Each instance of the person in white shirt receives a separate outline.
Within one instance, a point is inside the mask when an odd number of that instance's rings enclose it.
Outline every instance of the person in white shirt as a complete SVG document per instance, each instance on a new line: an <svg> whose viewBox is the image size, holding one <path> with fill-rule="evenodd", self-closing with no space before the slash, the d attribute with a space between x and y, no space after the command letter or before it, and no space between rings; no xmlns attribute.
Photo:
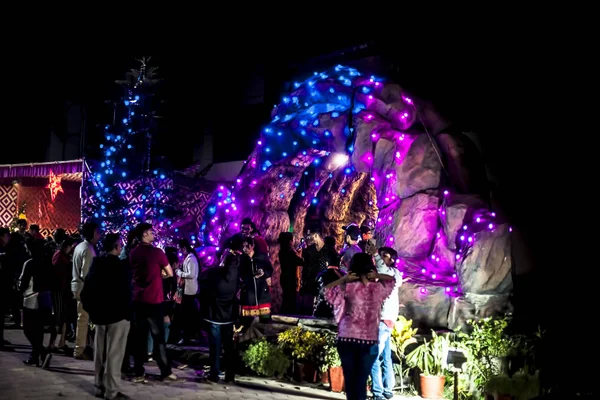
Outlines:
<svg viewBox="0 0 600 400"><path fill-rule="evenodd" d="M87 312L83 309L80 298L80 294L83 288L85 279L88 273L93 260L96 255L95 246L99 241L101 236L101 231L99 225L94 222L88 222L82 225L81 231L84 241L77 245L73 254L73 263L71 287L74 297L77 301L77 322L74 357L77 359L93 359L84 352L87 343L89 316Z"/></svg>
<svg viewBox="0 0 600 400"><path fill-rule="evenodd" d="M182 267L175 271L178 278L178 287L183 286L183 293L181 305L182 313L181 319L183 322L183 327L182 337L180 344L187 344L198 332L199 311L198 296L198 278L200 270L199 266L198 257L195 251L188 240L183 239L178 242L179 250L183 256L183 260Z"/></svg>
<svg viewBox="0 0 600 400"><path fill-rule="evenodd" d="M399 314L400 305L399 296L399 288L403 282L402 277L395 265L395 262L398 256L396 251L389 247L382 247L377 250L372 243L368 242L365 247L365 252L372 254L374 256L378 273L395 277L396 284L391 294L384 303L381 312L379 328L379 339L378 356L373 365L371 371L373 400L391 399L393 396L393 389L395 385L395 377L391 354L391 334Z"/></svg>

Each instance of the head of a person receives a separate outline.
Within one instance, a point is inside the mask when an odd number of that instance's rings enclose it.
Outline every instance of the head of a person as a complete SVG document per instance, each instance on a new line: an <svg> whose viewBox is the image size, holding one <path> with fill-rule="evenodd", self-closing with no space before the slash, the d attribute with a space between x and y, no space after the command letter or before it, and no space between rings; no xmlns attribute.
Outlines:
<svg viewBox="0 0 600 400"><path fill-rule="evenodd" d="M77 241L73 238L68 236L64 238L60 244L60 250L65 254L70 254L73 250L77 243Z"/></svg>
<svg viewBox="0 0 600 400"><path fill-rule="evenodd" d="M170 266L174 269L177 269L179 266L179 258L177 253L175 252L165 252L168 261Z"/></svg>
<svg viewBox="0 0 600 400"><path fill-rule="evenodd" d="M252 237L255 232L257 228L255 223L249 218L245 218L241 221L240 227L240 231L244 237Z"/></svg>
<svg viewBox="0 0 600 400"><path fill-rule="evenodd" d="M0 246L5 247L7 246L10 240L10 231L8 228L0 227Z"/></svg>
<svg viewBox="0 0 600 400"><path fill-rule="evenodd" d="M28 224L26 219L18 219L17 222L17 228L20 233L25 233L26 229L27 231Z"/></svg>
<svg viewBox="0 0 600 400"><path fill-rule="evenodd" d="M255 243L255 242L254 238L250 237L244 237L242 241L242 249L244 253L251 257L254 255Z"/></svg>
<svg viewBox="0 0 600 400"><path fill-rule="evenodd" d="M280 249L288 249L292 247L293 240L293 236L292 232L291 232L283 231L285 232L280 232L279 236L277 240L280 246Z"/></svg>
<svg viewBox="0 0 600 400"><path fill-rule="evenodd" d="M178 248L180 252L184 255L186 255L192 252L194 250L193 249L190 243L187 239L180 239L178 242Z"/></svg>
<svg viewBox="0 0 600 400"><path fill-rule="evenodd" d="M387 266L390 267L394 266L398 257L398 254L396 250L390 247L381 247L377 250L379 255Z"/></svg>
<svg viewBox="0 0 600 400"><path fill-rule="evenodd" d="M371 272L375 270L375 265L372 256L366 253L357 253L351 258L349 269L349 273L353 273L357 275L362 278L369 274Z"/></svg>
<svg viewBox="0 0 600 400"><path fill-rule="evenodd" d="M243 245L246 238L242 239L239 235L234 235L231 239L228 244L228 248L224 251L221 257L219 264L220 267L225 267L231 265L234 261L234 259L238 259L238 260L234 262L239 262L239 257L243 250ZM248 238L248 240L253 240L252 238Z"/></svg>
<svg viewBox="0 0 600 400"><path fill-rule="evenodd" d="M149 244L153 243L155 239L155 235L152 224L144 222L137 225L135 229L137 233L137 237L139 242Z"/></svg>
<svg viewBox="0 0 600 400"><path fill-rule="evenodd" d="M361 234L360 229L356 224L352 224L345 227L343 227L344 231L344 239L345 243L350 245L355 244L357 243Z"/></svg>
<svg viewBox="0 0 600 400"><path fill-rule="evenodd" d="M60 245L65 239L67 236L65 229L61 228L57 228L54 233L53 236L54 242Z"/></svg>
<svg viewBox="0 0 600 400"><path fill-rule="evenodd" d="M122 247L122 243L121 236L117 233L110 233L106 234L102 242L102 246L105 253L117 256L121 253Z"/></svg>
<svg viewBox="0 0 600 400"><path fill-rule="evenodd" d="M32 235L36 235L40 234L40 229L39 225L35 224L31 224L29 228L29 230Z"/></svg>
<svg viewBox="0 0 600 400"><path fill-rule="evenodd" d="M363 224L360 228L361 235L361 239L365 241L369 240L373 238L373 228L367 224Z"/></svg>
<svg viewBox="0 0 600 400"><path fill-rule="evenodd" d="M101 236L101 232L99 224L93 221L88 222L84 223L81 229L81 234L85 240L94 245L96 245L100 240Z"/></svg>
<svg viewBox="0 0 600 400"><path fill-rule="evenodd" d="M309 245L310 244L321 244L323 243L323 239L321 229L318 225L314 225L309 227L308 227L305 232L305 237Z"/></svg>

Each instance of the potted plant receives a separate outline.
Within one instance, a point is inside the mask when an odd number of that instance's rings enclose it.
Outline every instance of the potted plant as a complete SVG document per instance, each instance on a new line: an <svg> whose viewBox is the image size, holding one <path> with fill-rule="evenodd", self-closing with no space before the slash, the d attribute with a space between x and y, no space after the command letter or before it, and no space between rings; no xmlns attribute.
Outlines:
<svg viewBox="0 0 600 400"><path fill-rule="evenodd" d="M313 383L317 381L317 361L322 352L325 345L325 338L321 334L303 329L300 325L279 334L278 339L278 345L283 351L294 359L294 378L299 381L305 381Z"/></svg>
<svg viewBox="0 0 600 400"><path fill-rule="evenodd" d="M445 381L444 373L446 366L446 361L445 359L449 345L449 341L446 337L437 335L433 330L430 342L426 340L406 356L406 362L409 367L414 368L418 368L420 372L420 390L422 398L442 398Z"/></svg>
<svg viewBox="0 0 600 400"><path fill-rule="evenodd" d="M471 381L470 388L470 392L475 393L475 392L484 393L486 383L495 376L500 376L508 374L509 370L509 356L514 354L519 344L516 336L507 335L508 317L496 318L488 317L476 321L472 320L467 321L470 332L458 332L457 337L459 341L457 345L466 351L468 359L465 371L470 377Z"/></svg>
<svg viewBox="0 0 600 400"><path fill-rule="evenodd" d="M407 320L404 316L400 315L394 325L394 328L391 334L391 349L393 353L399 361L397 373L400 379L400 389L404 388L403 378L405 374L402 368L402 363L405 357L405 351L408 346L417 342L415 336L419 328L412 328L412 320ZM397 368L395 364L393 368Z"/></svg>
<svg viewBox="0 0 600 400"><path fill-rule="evenodd" d="M339 355L336 344L336 334L329 332L324 334L325 344L323 347L322 358L319 368L322 374L327 377L327 379L330 384L330 388L332 392L341 392L344 388L344 378Z"/></svg>
<svg viewBox="0 0 600 400"><path fill-rule="evenodd" d="M242 358L246 366L259 375L267 377L280 377L286 372L290 365L290 361L279 347L269 342L263 338L250 345L244 353Z"/></svg>

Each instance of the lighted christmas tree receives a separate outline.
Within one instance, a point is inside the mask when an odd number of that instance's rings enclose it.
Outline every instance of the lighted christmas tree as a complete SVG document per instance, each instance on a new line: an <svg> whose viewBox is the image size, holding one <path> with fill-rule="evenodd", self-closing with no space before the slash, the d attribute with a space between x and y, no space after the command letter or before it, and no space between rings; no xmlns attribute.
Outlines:
<svg viewBox="0 0 600 400"><path fill-rule="evenodd" d="M133 69L126 74L126 79L115 81L126 89L123 98L116 104L114 125L106 125L104 131L105 142L100 144L101 158L91 162L91 170L85 182L87 196L83 205L83 220L98 220L105 231L125 233L140 222L152 222L160 240L164 243L169 237L172 225L172 218L179 214L172 199L172 183L170 171L162 170L151 163L151 145L152 133L155 127L154 120L153 98L161 80L156 75L158 67L148 67L149 58L143 58L139 69Z"/></svg>

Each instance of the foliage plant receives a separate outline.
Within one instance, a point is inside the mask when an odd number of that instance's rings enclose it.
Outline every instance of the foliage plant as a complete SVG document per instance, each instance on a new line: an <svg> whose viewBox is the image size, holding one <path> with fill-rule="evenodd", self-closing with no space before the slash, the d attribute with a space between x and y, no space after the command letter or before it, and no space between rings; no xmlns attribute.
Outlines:
<svg viewBox="0 0 600 400"><path fill-rule="evenodd" d="M418 368L425 376L439 376L443 375L446 368L446 362L445 358L449 347L449 340L446 336L437 335L432 329L432 338L430 341L424 340L424 343L419 346L406 356L406 362L409 367L414 368Z"/></svg>
<svg viewBox="0 0 600 400"><path fill-rule="evenodd" d="M395 353L399 360L402 360L406 349L409 345L417 342L415 336L419 328L412 328L412 320L408 320L403 316L400 315L395 323L391 334L392 350Z"/></svg>
<svg viewBox="0 0 600 400"><path fill-rule="evenodd" d="M282 376L287 371L291 364L290 360L286 356L282 350L277 345L270 343L263 338L258 341L250 345L244 353L242 358L246 366L259 375L267 377Z"/></svg>
<svg viewBox="0 0 600 400"><path fill-rule="evenodd" d="M327 342L325 335L303 329L301 325L278 334L278 345L285 354L292 357L299 362L310 362L317 363Z"/></svg>
<svg viewBox="0 0 600 400"><path fill-rule="evenodd" d="M322 334L325 340L325 344L322 351L322 359L320 363L319 368L321 372L325 372L333 367L337 367L341 366L341 359L340 359L336 344L336 334L331 332L327 332Z"/></svg>

